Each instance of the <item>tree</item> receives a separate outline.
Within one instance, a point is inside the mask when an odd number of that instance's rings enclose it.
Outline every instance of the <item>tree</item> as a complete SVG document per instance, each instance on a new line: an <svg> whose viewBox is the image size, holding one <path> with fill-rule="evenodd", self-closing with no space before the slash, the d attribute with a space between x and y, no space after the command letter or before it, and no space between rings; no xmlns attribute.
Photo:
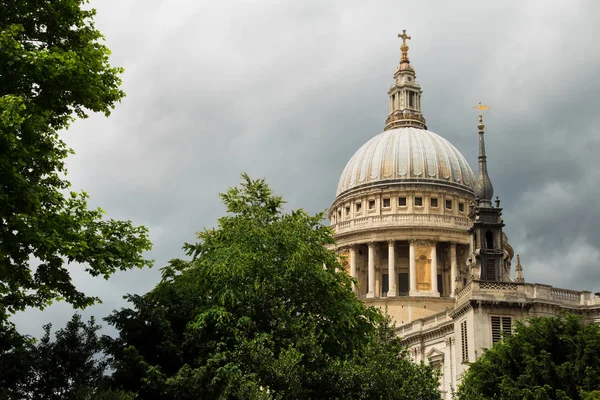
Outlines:
<svg viewBox="0 0 600 400"><path fill-rule="evenodd" d="M107 375L107 359L103 352L104 346L98 333L101 327L97 325L93 317L87 323L83 322L80 315L75 314L65 327L51 334L51 324L44 325L44 334L40 341L36 343L28 337L21 336L13 329L10 333L13 342L8 352L0 352L0 366L9 371L3 371L0 377L4 378L0 387L1 399L93 400L122 399L120 400L133 399L132 395L125 392L111 390Z"/></svg>
<svg viewBox="0 0 600 400"><path fill-rule="evenodd" d="M34 339L20 334L12 323L6 321L0 324L0 399L13 399L18 400L26 398L27 388L33 362Z"/></svg>
<svg viewBox="0 0 600 400"><path fill-rule="evenodd" d="M146 228L133 226L131 221L105 220L101 209L88 210L86 193L68 193L70 183L66 180L65 159L72 152L60 138L59 132L67 128L75 118L86 118L88 112L102 112L107 116L124 94L119 88L122 69L109 66L109 48L100 42L104 39L93 23L94 9L83 9L88 0L7 0L0 3L0 319L4 321L9 314L27 307L44 307L59 297L80 308L99 300L76 290L66 265L80 262L89 274L106 278L116 271L151 265L142 256L142 252L151 248Z"/></svg>
<svg viewBox="0 0 600 400"><path fill-rule="evenodd" d="M217 228L198 233L199 242L184 247L191 260L174 259L162 271L162 281L148 294L127 296L133 307L113 312L106 320L117 329L119 336L109 341L108 352L112 356L115 386L137 393L139 398L188 399L280 399L345 398L368 399L440 399L437 377L430 367L413 363L391 328L388 320L377 309L365 306L351 290L352 280L341 267L335 254L324 246L334 244L330 228L320 224L323 214L311 216L301 210L283 214L281 197L275 196L263 180L252 180L244 174L241 187L231 188L222 196L228 215L219 219Z"/></svg>
<svg viewBox="0 0 600 400"><path fill-rule="evenodd" d="M582 400L598 398L600 387L600 326L593 324L585 324L581 316L565 314L555 317L532 318L526 321L517 321L514 333L484 352L481 357L471 364L457 392L460 400L480 399L536 399Z"/></svg>
<svg viewBox="0 0 600 400"><path fill-rule="evenodd" d="M106 367L106 360L101 356L102 347L98 332L101 327L96 324L93 316L87 324L83 322L80 315L75 314L63 329L58 330L55 334L55 341L51 337L51 324L44 325L44 335L34 348L33 355L33 365L28 386L28 390L32 392L32 398L57 399L80 399L89 398L93 392L103 384Z"/></svg>

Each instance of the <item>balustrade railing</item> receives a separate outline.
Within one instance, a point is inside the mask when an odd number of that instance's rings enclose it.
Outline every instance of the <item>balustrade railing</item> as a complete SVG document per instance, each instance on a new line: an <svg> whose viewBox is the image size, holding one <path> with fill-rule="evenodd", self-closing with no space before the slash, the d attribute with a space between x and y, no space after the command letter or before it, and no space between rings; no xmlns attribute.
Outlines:
<svg viewBox="0 0 600 400"><path fill-rule="evenodd" d="M564 289L552 288L550 292L551 297L558 300L563 301L579 303L580 301L580 294L581 292Z"/></svg>
<svg viewBox="0 0 600 400"><path fill-rule="evenodd" d="M515 283L509 282L500 282L482 281L478 281L478 285L481 290L502 291L518 291L519 285Z"/></svg>
<svg viewBox="0 0 600 400"><path fill-rule="evenodd" d="M410 226L426 226L457 227L466 228L470 227L471 223L470 219L462 217L445 215L417 214L395 214L391 215L382 215L362 217L340 222L332 225L336 233L342 233L359 229L393 226L398 224Z"/></svg>
<svg viewBox="0 0 600 400"><path fill-rule="evenodd" d="M547 285L507 282L477 281L470 282L456 294L456 304L457 306L471 299L483 300L487 298L494 299L500 301L510 294L512 302L520 298L518 301L528 301L535 300L539 301L560 302L583 305L596 305L600 304L600 296L592 295L590 292L556 288Z"/></svg>

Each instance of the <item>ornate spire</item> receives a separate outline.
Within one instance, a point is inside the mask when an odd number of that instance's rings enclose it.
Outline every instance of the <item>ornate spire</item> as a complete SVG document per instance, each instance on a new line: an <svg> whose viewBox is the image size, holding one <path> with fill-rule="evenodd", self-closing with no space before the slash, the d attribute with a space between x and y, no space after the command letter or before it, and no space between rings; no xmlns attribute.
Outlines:
<svg viewBox="0 0 600 400"><path fill-rule="evenodd" d="M525 282L523 275L523 269L520 261L520 257L521 256L517 255L517 264L515 268L516 275L515 276L515 282L519 282L521 283Z"/></svg>
<svg viewBox="0 0 600 400"><path fill-rule="evenodd" d="M385 130L403 127L413 127L421 129L427 129L424 118L421 112L421 96L422 92L420 86L415 80L416 76L413 68L409 61L408 52L409 47L406 42L412 38L407 34L405 29L397 36L402 39L400 63L394 75L395 81L388 92L390 99L390 112L386 121Z"/></svg>
<svg viewBox="0 0 600 400"><path fill-rule="evenodd" d="M493 187L487 171L487 165L484 138L484 127L482 115L482 110L487 110L491 107L483 105L479 102L477 106L473 106L479 110L479 122L478 126L479 136L479 167L478 178L475 190L475 194L478 200L478 206L483 207L491 207L491 201L493 197Z"/></svg>

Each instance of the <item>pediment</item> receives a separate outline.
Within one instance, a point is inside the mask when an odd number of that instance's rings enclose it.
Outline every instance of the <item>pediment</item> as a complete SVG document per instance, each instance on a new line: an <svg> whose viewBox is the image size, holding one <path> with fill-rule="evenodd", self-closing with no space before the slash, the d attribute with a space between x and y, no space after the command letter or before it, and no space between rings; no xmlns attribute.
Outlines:
<svg viewBox="0 0 600 400"><path fill-rule="evenodd" d="M444 358L444 353L436 348L433 348L426 353L426 357L429 361L431 363L439 363L443 362Z"/></svg>

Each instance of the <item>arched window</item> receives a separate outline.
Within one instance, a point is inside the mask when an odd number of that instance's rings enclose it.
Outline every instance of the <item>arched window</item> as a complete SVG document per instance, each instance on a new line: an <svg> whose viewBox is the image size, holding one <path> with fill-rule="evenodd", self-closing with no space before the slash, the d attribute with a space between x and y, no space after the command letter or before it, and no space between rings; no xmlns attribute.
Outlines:
<svg viewBox="0 0 600 400"><path fill-rule="evenodd" d="M489 249L494 249L494 239L493 234L492 232L488 230L485 235L486 241L486 248Z"/></svg>

